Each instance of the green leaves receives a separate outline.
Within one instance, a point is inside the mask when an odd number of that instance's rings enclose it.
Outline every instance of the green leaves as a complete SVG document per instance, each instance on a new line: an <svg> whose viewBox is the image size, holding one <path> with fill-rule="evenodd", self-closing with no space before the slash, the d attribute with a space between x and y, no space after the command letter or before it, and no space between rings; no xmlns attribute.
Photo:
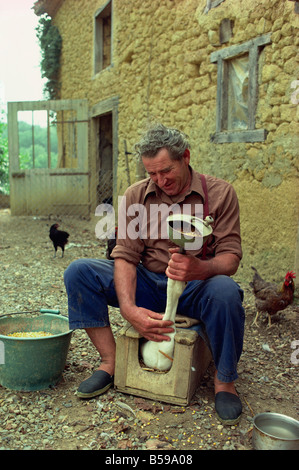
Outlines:
<svg viewBox="0 0 299 470"><path fill-rule="evenodd" d="M47 78L47 82L44 88L45 94L48 94L48 99L54 99L58 98L60 87L59 78L60 60L62 45L62 40L58 28L52 24L52 20L47 14L40 17L38 25L36 29L38 39L41 50L42 58L40 66L41 66L42 78Z"/></svg>

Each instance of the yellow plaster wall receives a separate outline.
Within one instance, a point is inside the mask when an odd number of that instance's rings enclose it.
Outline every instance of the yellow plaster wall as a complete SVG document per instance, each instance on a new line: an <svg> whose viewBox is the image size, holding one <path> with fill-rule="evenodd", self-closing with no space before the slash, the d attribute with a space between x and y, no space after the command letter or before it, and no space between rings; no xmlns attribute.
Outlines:
<svg viewBox="0 0 299 470"><path fill-rule="evenodd" d="M294 12L294 2L286 0L227 0L204 15L205 0L114 0L113 21L113 64L97 75L93 75L93 18L96 11L107 2L103 0L65 0L54 19L63 38L61 77L61 98L88 98L91 106L113 96L119 96L118 130L119 136L118 189L122 194L126 186L125 159L122 151L124 138L130 151L149 121L154 120L183 129L190 137L192 148L192 165L201 172L209 173L232 182L237 191L240 200L245 272L252 261L264 268L275 271L294 268L298 218L298 106L293 82L299 79L298 56L298 35L299 15ZM272 42L264 48L260 56L259 81L259 96L255 127L268 129L266 142L219 144L211 143L209 136L215 132L217 77L217 65L210 62L210 54L222 48L241 43L266 33L271 33ZM221 45L219 41L220 21L226 17L234 21L233 35L229 42ZM135 181L136 165L135 157L131 156L130 163L131 181Z"/></svg>

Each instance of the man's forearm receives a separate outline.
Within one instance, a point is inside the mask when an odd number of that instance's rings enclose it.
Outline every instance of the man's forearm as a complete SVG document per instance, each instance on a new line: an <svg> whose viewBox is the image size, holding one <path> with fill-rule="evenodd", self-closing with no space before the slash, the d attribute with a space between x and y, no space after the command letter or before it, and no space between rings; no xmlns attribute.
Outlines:
<svg viewBox="0 0 299 470"><path fill-rule="evenodd" d="M136 266L132 264L121 258L116 258L114 266L114 282L119 304L121 311L125 312L129 308L135 306L136 290L136 281L137 277L136 272Z"/></svg>
<svg viewBox="0 0 299 470"><path fill-rule="evenodd" d="M210 277L223 274L229 276L235 274L238 268L240 260L239 257L233 254L228 253L226 254L221 254L209 260L210 264L209 266L210 270Z"/></svg>
<svg viewBox="0 0 299 470"><path fill-rule="evenodd" d="M177 253L173 253L166 272L167 276L175 280L187 281L198 280L204 280L217 275L224 275L231 276L237 271L240 261L238 256L229 253L225 254L220 254L214 258L207 260L203 260L187 255L182 255Z"/></svg>

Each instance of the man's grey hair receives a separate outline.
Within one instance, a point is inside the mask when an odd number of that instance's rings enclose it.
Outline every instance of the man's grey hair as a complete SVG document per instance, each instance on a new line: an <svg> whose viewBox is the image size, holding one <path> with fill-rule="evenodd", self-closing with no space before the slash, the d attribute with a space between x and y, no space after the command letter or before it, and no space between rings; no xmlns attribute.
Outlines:
<svg viewBox="0 0 299 470"><path fill-rule="evenodd" d="M156 124L148 130L138 143L135 145L135 149L139 157L155 157L158 152L163 148L166 148L169 152L170 156L172 160L181 160L186 149L190 149L190 145L188 140L188 136L181 131L174 128L169 128L161 124Z"/></svg>

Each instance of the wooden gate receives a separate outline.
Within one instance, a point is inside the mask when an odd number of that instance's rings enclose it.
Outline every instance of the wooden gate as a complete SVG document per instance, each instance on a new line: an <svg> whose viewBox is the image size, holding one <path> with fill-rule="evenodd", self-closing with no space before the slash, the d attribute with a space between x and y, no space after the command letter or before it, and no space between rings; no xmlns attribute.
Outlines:
<svg viewBox="0 0 299 470"><path fill-rule="evenodd" d="M88 100L49 100L51 101L19 102L8 102L8 134L10 169L10 205L12 215L65 215L88 216L90 212L90 185L88 135L89 126L88 105ZM18 113L24 111L47 111L47 161L43 167L36 167L34 160L34 151L33 149L32 164L30 168L23 168L20 163L18 119ZM56 124L58 146L58 150L54 164L51 151L50 132L50 126ZM34 125L32 126L32 140L34 150Z"/></svg>

